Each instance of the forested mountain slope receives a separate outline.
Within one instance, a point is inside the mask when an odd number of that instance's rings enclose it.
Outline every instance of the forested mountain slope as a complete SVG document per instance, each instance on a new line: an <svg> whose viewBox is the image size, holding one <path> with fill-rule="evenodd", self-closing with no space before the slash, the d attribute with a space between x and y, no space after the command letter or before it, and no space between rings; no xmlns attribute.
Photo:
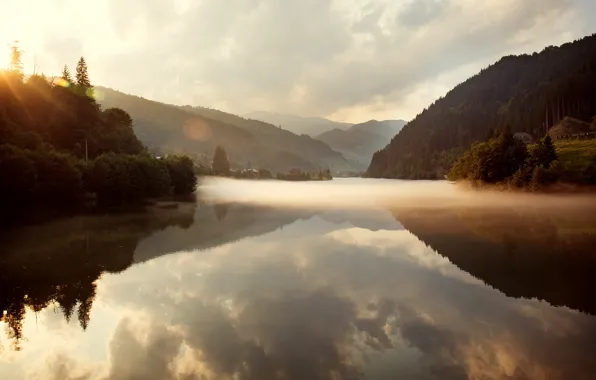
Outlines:
<svg viewBox="0 0 596 380"><path fill-rule="evenodd" d="M219 121L237 126L257 137L260 141L269 146L279 147L283 150L302 157L312 159L322 166L344 169L347 164L343 156L339 153L335 151L328 145L305 134L299 135L285 129L266 122L245 118L214 109L202 107L197 107L185 106L180 108L184 110L210 119Z"/></svg>
<svg viewBox="0 0 596 380"><path fill-rule="evenodd" d="M365 170L370 162L371 158L374 153L388 144L391 138L402 129L406 121L398 120L389 120L385 121L370 120L370 121L355 125L346 130L336 129L322 133L317 138L344 155L356 169Z"/></svg>
<svg viewBox="0 0 596 380"><path fill-rule="evenodd" d="M244 116L249 118L259 120L279 126L284 129L288 130L297 134L307 134L313 137L334 129L346 130L354 124L334 121L320 117L307 117L263 111L255 111Z"/></svg>
<svg viewBox="0 0 596 380"><path fill-rule="evenodd" d="M476 141L481 141L498 129L509 126L513 132L526 132L536 137L544 136L547 123L549 127L568 115L588 122L596 113L596 34L583 39L557 47L548 47L541 52L530 55L507 56L456 87L425 110L403 128L387 147L375 153L366 174L371 177L402 178L418 179L425 178L440 178L456 157Z"/></svg>
<svg viewBox="0 0 596 380"><path fill-rule="evenodd" d="M219 111L202 108L180 107L153 101L105 88L98 88L100 102L104 108L117 105L128 112L133 119L135 132L144 143L152 149L162 153L175 152L183 152L207 162L210 161L217 145L224 145L233 165L244 167L250 166L278 171L286 171L292 168L299 168L305 170L314 170L320 168L343 168L347 163L344 157L323 143L304 136L298 136L265 123L243 119L239 117Z"/></svg>

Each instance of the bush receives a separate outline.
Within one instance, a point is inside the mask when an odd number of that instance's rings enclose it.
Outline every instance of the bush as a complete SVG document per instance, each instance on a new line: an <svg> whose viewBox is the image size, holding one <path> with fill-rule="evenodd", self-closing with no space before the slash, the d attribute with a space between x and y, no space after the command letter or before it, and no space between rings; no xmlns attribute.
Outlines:
<svg viewBox="0 0 596 380"><path fill-rule="evenodd" d="M27 151L28 157L34 162L37 173L37 184L36 199L42 201L46 204L51 204L62 205L73 204L83 191L83 185L82 176L77 164L78 160L74 157L69 155L52 151Z"/></svg>
<svg viewBox="0 0 596 380"><path fill-rule="evenodd" d="M167 166L171 180L171 183L175 194L182 195L191 194L196 190L197 180L194 170L194 166L193 162L189 157L185 156L172 155L165 158L165 162Z"/></svg>
<svg viewBox="0 0 596 380"><path fill-rule="evenodd" d="M136 162L144 178L144 196L155 197L166 195L170 192L171 184L171 180L167 165L164 161L148 156L135 156Z"/></svg>
<svg viewBox="0 0 596 380"><path fill-rule="evenodd" d="M97 194L98 200L101 204L119 204L137 202L148 197L157 197L167 195L173 190L175 194L190 194L195 190L197 181L192 160L185 156L171 156L161 160L147 155L121 155L109 153L98 157L91 163L88 173L90 189Z"/></svg>

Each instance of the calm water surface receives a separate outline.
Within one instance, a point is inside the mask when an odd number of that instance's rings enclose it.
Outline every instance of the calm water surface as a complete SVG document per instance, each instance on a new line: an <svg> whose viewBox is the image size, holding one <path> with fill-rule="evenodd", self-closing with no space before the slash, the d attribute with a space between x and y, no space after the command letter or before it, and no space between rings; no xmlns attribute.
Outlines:
<svg viewBox="0 0 596 380"><path fill-rule="evenodd" d="M70 218L15 230L0 236L0 378L5 379L570 379L596 379L596 201L571 197L520 197L496 205L489 196L457 199L448 183L427 184L428 194L403 182L366 180L341 180L298 187L272 188L259 195L261 184L246 182L206 183L197 203L183 203L177 208L151 208L144 213Z"/></svg>

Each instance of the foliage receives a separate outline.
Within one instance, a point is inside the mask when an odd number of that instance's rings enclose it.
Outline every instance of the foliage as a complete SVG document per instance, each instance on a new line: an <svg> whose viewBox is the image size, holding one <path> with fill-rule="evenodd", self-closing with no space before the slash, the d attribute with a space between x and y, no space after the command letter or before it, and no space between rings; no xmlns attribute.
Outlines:
<svg viewBox="0 0 596 380"><path fill-rule="evenodd" d="M230 173L230 165L227 154L222 145L218 145L215 150L213 158L212 168L215 175L222 176L228 176Z"/></svg>
<svg viewBox="0 0 596 380"><path fill-rule="evenodd" d="M68 66L64 66L61 78L50 81L43 75L35 74L24 80L18 46L11 47L11 61L10 70L0 72L0 184L0 208L15 210L24 206L63 208L77 205L87 192L96 194L98 202L102 204L121 204L140 201L147 197L158 197L173 193L184 194L193 192L196 185L193 163L188 157L176 156L163 161L148 153L135 134L131 116L121 108L113 107L102 111L93 96L87 64L82 56L76 67L76 84L72 79Z"/></svg>
<svg viewBox="0 0 596 380"><path fill-rule="evenodd" d="M15 207L20 203L28 201L36 191L37 185L37 172L35 164L27 154L19 149L9 145L1 145L0 148L0 208L4 210Z"/></svg>
<svg viewBox="0 0 596 380"><path fill-rule="evenodd" d="M449 169L449 163L438 160L444 152L454 149L467 149L477 142L483 141L490 135L490 131L502 130L505 125L510 125L512 132L526 132L533 136L544 136L547 126L552 126L567 116L588 121L596 114L596 94L593 90L596 85L596 34L558 47L548 47L541 52L530 55L508 56L457 86L444 97L440 98L405 126L387 147L375 153L366 175L373 177L404 178L414 179L431 177L438 178L442 169Z"/></svg>
<svg viewBox="0 0 596 380"><path fill-rule="evenodd" d="M532 191L538 191L555 182L562 182L582 184L596 183L596 139L559 142L555 145L548 135L537 143L528 147L526 154L524 154L525 146L515 140L512 141L502 135L482 143L475 144L456 161L448 175L448 179L453 181L468 180L478 186L489 184L507 184L510 189L526 189ZM516 154L510 155L515 149L520 151Z"/></svg>
<svg viewBox="0 0 596 380"><path fill-rule="evenodd" d="M37 191L35 196L37 200L42 202L47 205L53 204L63 206L71 204L77 200L81 195L83 187L82 175L77 164L77 159L70 155L53 151L27 151L27 154L35 165L37 176Z"/></svg>
<svg viewBox="0 0 596 380"><path fill-rule="evenodd" d="M464 179L470 180L475 184L495 184L501 182L510 177L516 172L524 166L527 155L527 149L523 143L513 138L510 131L507 130L498 137L494 138L482 143L478 143L472 146L453 166L447 178L453 181Z"/></svg>
<svg viewBox="0 0 596 380"><path fill-rule="evenodd" d="M174 194L188 194L195 191L197 183L197 179L194 170L194 165L191 159L186 156L174 155L170 155L165 158L165 162L170 176Z"/></svg>

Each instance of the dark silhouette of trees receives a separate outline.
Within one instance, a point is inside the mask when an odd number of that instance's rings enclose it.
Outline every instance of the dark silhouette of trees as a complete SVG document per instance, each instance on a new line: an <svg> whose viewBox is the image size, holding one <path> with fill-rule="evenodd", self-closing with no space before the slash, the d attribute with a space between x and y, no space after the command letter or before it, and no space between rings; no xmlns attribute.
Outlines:
<svg viewBox="0 0 596 380"><path fill-rule="evenodd" d="M196 188L197 182L197 178L194 172L194 166L192 160L185 156L172 155L165 158L165 162L167 166L174 193L180 195L192 193Z"/></svg>
<svg viewBox="0 0 596 380"><path fill-rule="evenodd" d="M222 145L216 147L215 152L213 158L212 168L215 175L222 176L228 176L230 173L230 165L227 154Z"/></svg>
<svg viewBox="0 0 596 380"><path fill-rule="evenodd" d="M85 330L91 322L93 304L96 294L96 283L103 273L119 273L130 266L139 241L157 231L170 226L186 227L194 222L195 207L176 210L154 209L150 212L96 217L90 216L61 219L53 222L0 232L0 290L0 322L6 323L6 330L12 349L19 350L24 337L22 329L27 307L36 312L52 306L61 311L67 322L76 321Z"/></svg>
<svg viewBox="0 0 596 380"><path fill-rule="evenodd" d="M67 65L63 69L60 77L50 81L46 76L35 74L24 80L20 50L16 44L11 47L11 58L9 70L0 70L0 184L0 207L3 211L1 218L7 220L28 208L48 207L62 209L80 204L86 193L95 193L100 204L119 204L142 201L145 197L158 197L171 194L187 194L194 191L196 184L193 164L190 159L179 156L168 158L163 162L149 153L135 134L132 117L124 110L114 107L103 110L95 100L86 61L82 56L78 62L74 81Z"/></svg>
<svg viewBox="0 0 596 380"><path fill-rule="evenodd" d="M88 68L84 57L81 57L78 62L76 68L76 85L82 90L87 90L92 87L90 81L88 72Z"/></svg>
<svg viewBox="0 0 596 380"><path fill-rule="evenodd" d="M68 82L69 83L73 83L73 79L69 69L68 66L69 65L64 65L63 72L62 70L61 78Z"/></svg>
<svg viewBox="0 0 596 380"><path fill-rule="evenodd" d="M502 131L504 126L509 125L513 133L525 132L535 137L544 136L548 128L568 116L589 122L596 114L596 47L596 34L558 47L548 47L541 52L530 55L507 56L454 88L445 96L436 101L405 126L387 147L375 153L365 176L373 177L402 178L416 179L441 178L461 154L475 143L483 141L495 131Z"/></svg>
<svg viewBox="0 0 596 380"><path fill-rule="evenodd" d="M523 142L514 138L509 129L485 142L475 144L456 161L449 172L448 177L451 181L468 180L477 187L488 184L506 184L515 189L526 188L533 191L541 190L544 186L557 180L559 176L559 169L556 163L557 157L556 151L551 139L548 135L528 150Z"/></svg>

